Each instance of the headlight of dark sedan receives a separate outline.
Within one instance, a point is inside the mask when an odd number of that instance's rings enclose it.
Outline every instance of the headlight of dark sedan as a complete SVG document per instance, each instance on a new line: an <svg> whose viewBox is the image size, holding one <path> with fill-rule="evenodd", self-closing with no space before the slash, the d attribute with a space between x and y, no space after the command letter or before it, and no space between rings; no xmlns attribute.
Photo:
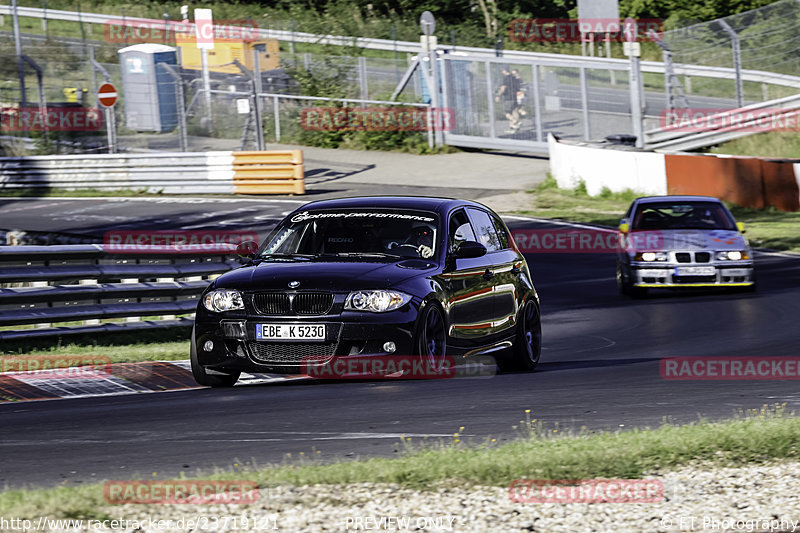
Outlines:
<svg viewBox="0 0 800 533"><path fill-rule="evenodd" d="M240 293L236 290L230 289L220 289L211 291L204 296L203 301L204 307L210 311L215 312L221 312L244 309L243 300Z"/></svg>
<svg viewBox="0 0 800 533"><path fill-rule="evenodd" d="M721 251L716 253L716 259L719 260L733 260L733 261L750 259L750 254L746 251Z"/></svg>
<svg viewBox="0 0 800 533"><path fill-rule="evenodd" d="M346 310L363 311L378 313L392 311L398 309L407 303L413 298L409 295L398 291L388 290L364 290L351 292L347 297L344 307Z"/></svg>

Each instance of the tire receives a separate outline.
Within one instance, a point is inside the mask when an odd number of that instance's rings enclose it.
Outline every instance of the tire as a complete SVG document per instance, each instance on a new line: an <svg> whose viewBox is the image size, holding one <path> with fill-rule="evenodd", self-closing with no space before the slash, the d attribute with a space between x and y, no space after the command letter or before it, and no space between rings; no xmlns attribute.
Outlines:
<svg viewBox="0 0 800 533"><path fill-rule="evenodd" d="M446 342L447 338L446 327L443 314L439 306L433 303L429 303L423 310L419 322L417 334L414 346L417 355L428 361L432 368L437 370L441 368L446 356Z"/></svg>
<svg viewBox="0 0 800 533"><path fill-rule="evenodd" d="M207 386L215 388L227 387L231 387L236 383L240 376L240 372L232 373L225 375L208 374L203 366L199 362L197 354L195 335L195 329L193 325L191 339L190 358L192 374L196 382L202 386Z"/></svg>
<svg viewBox="0 0 800 533"><path fill-rule="evenodd" d="M616 278L619 291L621 295L636 299L647 297L648 289L643 287L636 287L631 284L629 278L627 281L622 271L622 266L618 263L617 265Z"/></svg>
<svg viewBox="0 0 800 533"><path fill-rule="evenodd" d="M512 356L498 361L501 371L515 371L534 372L539 362L541 354L541 318L538 304L530 299L521 310Z"/></svg>

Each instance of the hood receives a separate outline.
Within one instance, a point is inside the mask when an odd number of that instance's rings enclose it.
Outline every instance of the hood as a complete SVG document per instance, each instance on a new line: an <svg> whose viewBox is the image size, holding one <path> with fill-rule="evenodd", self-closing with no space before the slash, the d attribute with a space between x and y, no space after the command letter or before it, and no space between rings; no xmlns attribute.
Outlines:
<svg viewBox="0 0 800 533"><path fill-rule="evenodd" d="M743 235L735 230L723 230L717 229L713 230L682 229L674 230L634 231L627 238L627 247L629 254L641 251L714 251L743 250L748 249L747 243Z"/></svg>
<svg viewBox="0 0 800 533"><path fill-rule="evenodd" d="M379 262L331 261L265 261L256 265L243 267L222 275L215 282L216 288L232 288L244 291L257 290L274 290L287 289L290 282L296 281L301 284L296 288L300 290L313 289L339 291L367 289L390 288L410 278L428 273L437 265L419 260L408 260L394 263Z"/></svg>

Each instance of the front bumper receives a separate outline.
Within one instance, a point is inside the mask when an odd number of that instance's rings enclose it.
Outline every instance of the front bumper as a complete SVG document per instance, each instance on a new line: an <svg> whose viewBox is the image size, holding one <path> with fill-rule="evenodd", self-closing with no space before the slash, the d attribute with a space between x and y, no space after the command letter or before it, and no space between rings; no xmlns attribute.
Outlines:
<svg viewBox="0 0 800 533"><path fill-rule="evenodd" d="M365 313L346 311L339 314L310 317L289 316L285 317L247 316L231 318L218 314L198 312L195 323L195 347L199 364L207 369L224 372L242 372L292 374L303 373L305 368L330 364L335 359L351 357L406 355L413 353L413 334L419 310L413 305L406 305L401 309L386 313ZM326 339L317 341L263 341L256 338L256 324L326 325ZM397 348L392 353L386 352L382 346L387 342L393 342Z"/></svg>
<svg viewBox="0 0 800 533"><path fill-rule="evenodd" d="M752 261L731 261L723 264L717 263L690 264L680 263L659 264L636 262L631 263L630 272L632 285L636 287L653 288L700 287L745 287L754 285L755 279ZM709 269L709 272L699 271L696 268Z"/></svg>

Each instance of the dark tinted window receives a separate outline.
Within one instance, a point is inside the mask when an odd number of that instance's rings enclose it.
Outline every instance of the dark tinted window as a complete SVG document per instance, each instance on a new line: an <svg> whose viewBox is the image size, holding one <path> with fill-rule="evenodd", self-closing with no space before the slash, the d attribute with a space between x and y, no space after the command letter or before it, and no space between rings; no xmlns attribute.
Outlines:
<svg viewBox="0 0 800 533"><path fill-rule="evenodd" d="M466 214L463 210L459 210L451 216L449 224L449 241L450 249L453 250L459 243L466 241L475 241L476 239L472 228Z"/></svg>
<svg viewBox="0 0 800 533"><path fill-rule="evenodd" d="M509 248L509 236L504 224L499 218L493 215L492 218L497 235L499 240L499 244L502 249L506 249Z"/></svg>
<svg viewBox="0 0 800 533"><path fill-rule="evenodd" d="M690 202L654 202L640 203L632 222L632 229L641 230L696 229L718 229L735 230L736 226L731 216L723 204L715 202L702 201Z"/></svg>
<svg viewBox="0 0 800 533"><path fill-rule="evenodd" d="M502 249L499 236L496 231L493 223L488 213L479 209L469 208L470 217L474 226L478 242L484 245L488 252L498 251Z"/></svg>

